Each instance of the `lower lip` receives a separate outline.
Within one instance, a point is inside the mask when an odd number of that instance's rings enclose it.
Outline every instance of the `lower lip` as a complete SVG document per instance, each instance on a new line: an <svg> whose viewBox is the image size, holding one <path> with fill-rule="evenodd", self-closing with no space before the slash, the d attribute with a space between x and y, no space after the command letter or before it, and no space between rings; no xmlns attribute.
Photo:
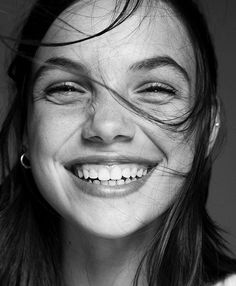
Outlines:
<svg viewBox="0 0 236 286"><path fill-rule="evenodd" d="M127 184L111 186L107 185L99 185L84 181L79 178L72 173L72 172L68 171L74 182L79 190L86 194L94 197L105 198L121 198L129 195L138 191L146 182L153 172L155 168L155 167L150 171L149 170L148 174L134 181L127 183Z"/></svg>

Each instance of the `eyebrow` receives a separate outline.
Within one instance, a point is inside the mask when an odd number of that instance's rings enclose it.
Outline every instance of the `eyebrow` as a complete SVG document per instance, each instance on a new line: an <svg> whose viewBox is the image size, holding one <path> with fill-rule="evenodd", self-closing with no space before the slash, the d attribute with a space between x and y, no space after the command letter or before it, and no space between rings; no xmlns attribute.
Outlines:
<svg viewBox="0 0 236 286"><path fill-rule="evenodd" d="M130 66L129 69L133 71L146 70L152 70L156 68L165 66L169 66L173 68L182 74L182 75L189 84L191 82L190 79L190 78L186 70L180 65L172 58L168 56L157 56L155 57L149 58L135 63Z"/></svg>
<svg viewBox="0 0 236 286"><path fill-rule="evenodd" d="M37 80L37 79L44 75L47 72L51 70L58 69L63 70L67 72L72 72L78 74L79 71L79 74L89 74L89 71L86 66L79 62L74 61L64 57L52 57L45 61L43 65L38 68L35 73L33 77L33 85Z"/></svg>
<svg viewBox="0 0 236 286"><path fill-rule="evenodd" d="M52 57L45 61L43 65L38 68L33 77L33 85L39 77L43 76L47 71L59 68L59 69L68 71L68 70L73 72L78 73L78 71L83 74L88 74L90 73L87 67L81 63L64 57ZM168 56L157 56L150 58L146 59L136 62L130 66L129 65L129 70L133 71L148 70L152 70L158 68L158 67L169 66L173 68L179 72L185 79L190 84L190 78L186 70L180 65L172 58Z"/></svg>

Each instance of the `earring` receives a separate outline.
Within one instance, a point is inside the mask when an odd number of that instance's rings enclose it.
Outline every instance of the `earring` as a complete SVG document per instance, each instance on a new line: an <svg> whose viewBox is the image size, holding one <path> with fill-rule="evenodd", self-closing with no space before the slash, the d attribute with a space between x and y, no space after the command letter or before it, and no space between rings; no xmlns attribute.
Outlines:
<svg viewBox="0 0 236 286"><path fill-rule="evenodd" d="M216 127L219 127L220 125L219 121L218 123L217 121L215 124Z"/></svg>
<svg viewBox="0 0 236 286"><path fill-rule="evenodd" d="M29 163L29 159L26 157L26 153L23 153L20 158L21 165L26 169L30 169L31 167Z"/></svg>

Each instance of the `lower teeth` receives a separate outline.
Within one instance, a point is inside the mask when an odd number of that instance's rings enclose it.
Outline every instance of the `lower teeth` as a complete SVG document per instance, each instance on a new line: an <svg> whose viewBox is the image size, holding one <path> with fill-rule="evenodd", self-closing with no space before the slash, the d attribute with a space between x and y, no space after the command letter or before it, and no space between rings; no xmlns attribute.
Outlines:
<svg viewBox="0 0 236 286"><path fill-rule="evenodd" d="M88 179L90 180L85 180L83 179L84 181L95 184L100 185L100 184L103 185L108 185L112 186L119 185L127 184L129 183L137 180L137 178L131 178L133 179L127 178L126 180L120 179L122 180L108 180L110 181L106 180L107 181L94 180Z"/></svg>

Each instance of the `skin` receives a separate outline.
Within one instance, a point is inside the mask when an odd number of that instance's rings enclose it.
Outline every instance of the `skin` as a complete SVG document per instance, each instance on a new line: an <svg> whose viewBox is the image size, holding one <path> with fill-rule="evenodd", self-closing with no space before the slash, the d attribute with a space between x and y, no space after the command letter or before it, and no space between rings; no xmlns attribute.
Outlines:
<svg viewBox="0 0 236 286"><path fill-rule="evenodd" d="M183 182L183 178L166 173L167 168L186 173L191 168L194 152L194 137L186 141L182 133L174 133L148 121L127 109L116 101L109 90L99 84L93 83L93 88L87 86L81 74L71 73L60 68L52 68L42 75L32 84L32 100L29 108L27 132L27 142L32 171L39 190L44 197L62 217L62 229L64 245L64 266L65 276L68 286L79 285L130 285L144 248L149 242L158 227L160 215L167 209L178 193ZM50 58L63 56L86 67L90 77L114 90L132 102L142 107L148 112L162 119L172 119L188 111L194 99L195 71L194 53L184 27L167 6L159 3L140 24L146 12L145 7L141 7L134 15L113 30L97 38L80 43L59 47L40 47L37 52L33 69L33 75ZM89 196L81 192L75 184L65 167L66 163L82 155L85 156L101 154L118 154L122 156L135 156L155 160L160 163L146 183L136 192L123 198L101 198ZM111 22L113 14L114 1L103 0L91 5L80 3L75 4L61 15L62 19L82 32L77 31L56 20L45 36L44 41L62 42L85 38L87 34L93 34L102 30ZM172 58L186 71L189 80L180 72L168 64L151 70L133 70L129 67L140 61L155 56L167 56ZM50 86L67 82L76 87L79 91L46 94L45 90ZM177 96L166 92L142 92L151 83L162 83L177 90Z"/></svg>

